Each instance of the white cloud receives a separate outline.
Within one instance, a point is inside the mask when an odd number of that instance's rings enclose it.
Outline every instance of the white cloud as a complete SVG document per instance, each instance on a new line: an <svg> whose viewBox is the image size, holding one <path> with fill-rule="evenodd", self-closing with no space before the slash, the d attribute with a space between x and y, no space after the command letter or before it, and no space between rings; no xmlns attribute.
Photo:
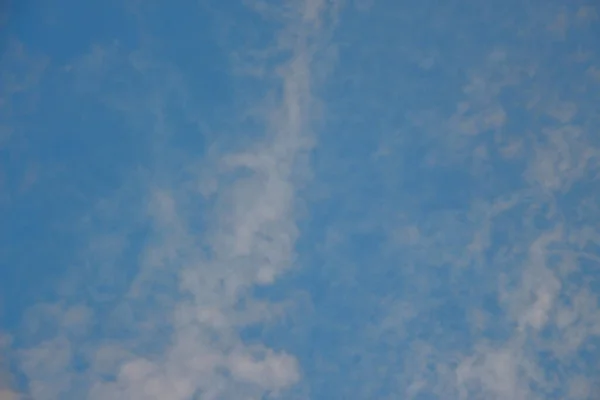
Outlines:
<svg viewBox="0 0 600 400"><path fill-rule="evenodd" d="M595 112L588 109L582 92L565 89L538 54L521 54L513 46L492 53L480 67L468 68L468 80L455 107L448 104L409 112L417 131L399 128L382 139L386 161L377 164L390 170L381 186L398 184L400 194L390 191L369 205L387 212L369 214L387 235L383 267L371 265L363 268L388 277L399 286L392 304L411 304L410 318L402 318L394 305L378 301L385 315L374 330L370 325L371 339L405 360L403 367L382 356L378 362L388 372L366 376L383 386L394 380L396 396L412 398L425 393L443 398L530 399L569 398L571 368L583 373L572 385L575 399L591 395L597 363L583 359L582 352L597 348L598 322L596 279L589 271L598 263L596 239L597 193L589 179L598 171L598 155L594 136ZM469 173L450 183L435 174L442 169ZM444 197L470 190L454 208L445 209ZM439 201L431 210L423 199L430 193L420 187L432 190ZM432 140L421 148L409 139L417 133ZM420 353L412 349L425 340L434 350ZM419 175L405 186L398 174ZM420 92L407 90L406 97L417 98ZM588 78L582 75L577 84L588 85ZM402 136L390 143L390 135ZM453 371L449 381L446 369ZM395 82L395 75L384 77ZM450 119L443 118L450 108ZM431 187L420 183L428 179ZM370 258L380 262L379 254Z"/></svg>
<svg viewBox="0 0 600 400"><path fill-rule="evenodd" d="M193 127L207 116L187 92L186 77L167 62L155 59L156 48L144 48L128 55L124 45L99 46L67 68L76 78L79 91L98 96L102 103L125 116L131 129L154 142L152 165L142 172L132 172L125 188L103 203L83 223L92 236L84 253L85 276L61 287L65 301L33 307L25 317L24 349L17 353L33 398L202 400L289 398L301 391L360 399L436 396L440 398L541 399L554 395L587 400L595 391L592 361L582 358L600 334L599 300L583 264L596 263L598 196L588 195L585 178L598 167L591 107L559 84L546 58L556 53L517 45L473 44L481 38L455 27L475 56L414 38L402 43L397 38L417 27L439 35L440 15L452 25L446 9L421 27L420 15L374 2L354 2L367 13L351 15L350 30L369 20L361 36L340 34L352 47L336 54L330 42L341 2L308 0L271 5L266 1L251 2L254 8L283 28L265 48L235 52L233 71L253 72L240 78L239 98L223 132L211 132L206 155L178 153L166 145L175 124L168 113L180 107ZM339 121L332 121L328 147L318 150L324 177L318 199L314 241L315 305L307 292L292 299L302 303L291 316L287 299L276 304L253 297L298 265L299 216L305 211L299 193L311 179L310 156L324 109L318 95L337 55L355 65L334 84L331 96L342 95ZM575 25L571 14L552 11L516 29L520 44L567 38ZM286 332L270 344L244 339L245 328L260 329L284 316ZM583 49L559 61L578 59L585 81L563 86L587 87L596 73L592 53ZM302 366L287 342L311 354L312 361ZM375 157L372 135L389 128ZM127 288L112 289L135 269L136 276ZM114 78L133 83L124 90L106 84ZM261 22L257 36L263 41L272 24ZM94 232L102 219L110 220L104 232ZM331 153L339 153L340 163L330 168ZM591 23L591 9L576 17ZM0 385L0 400L11 390ZM480 66L466 65L481 56ZM455 80L466 71L465 84Z"/></svg>
<svg viewBox="0 0 600 400"><path fill-rule="evenodd" d="M546 264L549 253L548 246L561 240L562 235L559 229L545 233L535 240L531 245L529 251L529 257L524 272L521 283L521 293L514 295L507 295L512 297L511 300L523 299L527 304L523 304L518 302L514 304L514 311L517 315L519 329L525 329L528 325L537 330L543 328L547 321L555 299L560 290L561 286L560 282Z"/></svg>
<svg viewBox="0 0 600 400"><path fill-rule="evenodd" d="M551 191L559 191L564 192L570 188L573 182L583 177L585 173L598 163L600 153L590 142L585 132L581 127L573 125L567 125L557 128L548 128L543 130L541 143L534 148L535 154L525 175L532 181Z"/></svg>
<svg viewBox="0 0 600 400"><path fill-rule="evenodd" d="M233 354L228 361L229 368L232 373L237 379L264 387L269 387L275 389L279 389L287 387L298 382L300 377L298 371L298 366L296 361L293 357L286 354L275 354L272 350L267 350L262 358L257 360L250 354Z"/></svg>
<svg viewBox="0 0 600 400"><path fill-rule="evenodd" d="M191 399L201 395L202 400L234 398L262 399L265 394L277 395L299 382L301 375L298 363L292 355L260 345L247 346L239 336L239 329L247 324L266 321L279 313L279 305L255 301L248 292L253 286L271 284L294 263L294 245L299 233L295 222L297 206L296 190L307 176L304 159L314 143L315 108L318 104L314 90L313 70L321 71L313 55L326 45L329 23L323 15L334 16L336 9L326 2L309 0L293 5L297 12L285 16L285 28L276 41L281 50L291 54L290 59L274 71L280 76L280 101L261 106L264 136L248 149L214 158L216 163L203 163L200 176L218 175L216 190L195 192L187 182L151 182L145 212L152 227L152 238L140 258L141 270L112 315L120 315L121 330L140 334L123 340L95 337L93 330L87 330L91 316L86 308L39 305L28 316L31 335L49 318L57 319L55 335L21 352L21 367L28 377L30 393L38 400L71 397L95 399ZM107 72L107 57L119 56L96 47L90 56L76 66L83 81L89 81L89 73L96 79ZM190 217L198 212L194 207L203 198L210 202L204 232L193 230ZM95 241L92 250L108 247L108 254L121 251L123 244L120 237L114 240ZM107 314L98 315L94 322L117 335L119 331ZM89 364L86 370L76 370L74 362L81 359ZM144 103L125 105L119 101L117 109L127 111ZM116 260L99 252L102 262ZM164 175L176 174L180 171L159 171ZM149 341L155 345L147 349L141 344ZM179 279L175 286L168 282L174 277ZM110 104L111 94L102 98ZM133 119L145 113L135 111Z"/></svg>
<svg viewBox="0 0 600 400"><path fill-rule="evenodd" d="M475 355L465 359L460 363L456 370L457 385L459 389L459 395L461 399L479 398L480 397L499 400L506 399L522 400L540 398L530 390L529 382L531 378L537 375L536 369L523 358L519 350L510 345L503 348L493 348L483 347L479 349Z"/></svg>
<svg viewBox="0 0 600 400"><path fill-rule="evenodd" d="M26 375L33 378L29 382L28 392L33 398L41 400L50 400L63 397L71 392L73 383L71 373L71 364L73 360L74 352L71 342L67 337L61 335L55 338L46 340L38 344L33 348L25 350L21 354L21 368Z"/></svg>
<svg viewBox="0 0 600 400"><path fill-rule="evenodd" d="M0 332L0 400L20 400L21 398L20 394L14 390L13 383L14 385L12 374L11 374L5 359L4 357L7 349L10 345L12 341L10 337Z"/></svg>

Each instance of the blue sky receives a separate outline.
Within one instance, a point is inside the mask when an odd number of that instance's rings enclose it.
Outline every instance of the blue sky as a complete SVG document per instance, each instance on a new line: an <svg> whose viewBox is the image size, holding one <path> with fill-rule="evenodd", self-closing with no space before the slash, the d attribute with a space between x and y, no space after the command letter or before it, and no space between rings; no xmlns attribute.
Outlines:
<svg viewBox="0 0 600 400"><path fill-rule="evenodd" d="M495 1L402 2L382 0L201 1L33 1L3 2L1 11L0 150L0 400L43 400L416 399L596 399L600 394L600 204L598 179L600 170L600 56L600 11L593 1Z"/></svg>

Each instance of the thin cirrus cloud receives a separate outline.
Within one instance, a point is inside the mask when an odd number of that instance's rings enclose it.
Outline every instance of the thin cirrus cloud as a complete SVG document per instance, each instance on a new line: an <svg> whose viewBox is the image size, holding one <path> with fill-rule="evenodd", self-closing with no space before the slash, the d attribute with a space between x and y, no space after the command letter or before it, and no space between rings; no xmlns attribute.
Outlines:
<svg viewBox="0 0 600 400"><path fill-rule="evenodd" d="M113 309L97 312L89 299L81 304L68 300L53 304L37 304L26 315L27 334L34 337L33 344L18 351L20 369L27 379L27 395L37 399L53 399L71 396L95 399L168 399L261 397L266 393L277 393L299 382L301 372L294 355L259 344L244 344L237 331L246 324L263 320L277 312L277 306L253 300L250 291L252 285L269 285L292 264L298 229L294 220L296 211L295 186L302 172L297 170L314 142L312 109L316 106L312 86L313 54L327 44L321 40L321 15L331 12L332 6L318 1L308 1L281 7L284 27L275 39L275 52L289 52L289 59L278 66L280 98L260 107L260 125L264 127L264 138L247 149L220 156L200 167L218 180L218 190L207 194L197 166L191 165L192 181L181 187L171 187L170 182L160 182L160 175L173 172L157 170L158 181L142 173L148 184L144 193L132 195L145 205L139 218L148 220L152 238L148 247L141 249L140 270ZM112 69L133 68L114 58L114 50L96 47L78 62L67 67L67 72L78 75L76 82L83 92L98 91L103 103L139 118L149 113L160 119L162 100L127 99L136 93L104 93L95 81ZM92 236L91 249L100 248L100 257L112 262L110 254L122 251L123 244L118 234ZM97 336L103 318L116 318L126 331L147 330L139 337L134 334L123 340ZM198 234L188 223L187 214L203 203L210 203L205 231ZM132 54L128 61L136 71L153 68L152 60ZM148 339L150 350L140 348L139 343L161 329L167 330L159 340ZM160 92L178 89L166 86L149 90L151 96L170 95ZM127 199L116 197L105 201L118 210L118 203ZM165 274L170 275L170 283L160 281ZM168 131L168 121L157 129ZM91 259L91 263L103 264L103 260ZM86 282L92 291L96 282ZM157 132L158 140L167 132Z"/></svg>
<svg viewBox="0 0 600 400"><path fill-rule="evenodd" d="M108 4L102 12L93 5L35 12L10 9L5 20L11 35L3 56L0 150L8 156L1 188L2 224L0 254L9 266L3 284L0 399L393 399L595 399L599 393L598 228L598 102L597 8L583 3L535 2L523 6L506 2L401 4L396 2L301 0L274 5L263 2L183 2L173 9L156 3L127 2L125 8ZM97 16L85 26L74 22L91 13ZM27 28L26 17L41 24Z"/></svg>

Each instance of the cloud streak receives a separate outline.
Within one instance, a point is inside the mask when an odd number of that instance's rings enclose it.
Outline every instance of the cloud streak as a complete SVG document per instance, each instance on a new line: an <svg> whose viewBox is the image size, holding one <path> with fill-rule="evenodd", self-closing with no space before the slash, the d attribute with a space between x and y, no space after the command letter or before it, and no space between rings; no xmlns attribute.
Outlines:
<svg viewBox="0 0 600 400"><path fill-rule="evenodd" d="M595 380L600 330L598 303L599 217L597 182L600 152L596 95L598 60L593 43L594 9L552 1L523 8L504 2L476 3L466 11L459 1L431 9L429 4L355 1L358 11L334 1L305 0L272 4L266 1L181 3L169 13L150 4L130 4L136 24L118 41L99 42L64 65L49 64L40 83L37 78L9 88L15 100L43 88L51 88L40 115L52 115L64 101L65 117L52 123L84 131L90 145L78 144L76 134L64 141L75 148L54 158L67 159L87 147L105 150L84 152L80 162L65 161L77 193L90 208L60 226L76 226L77 238L63 246L69 253L71 266L52 299L28 308L7 359L16 362L16 378L24 380L22 400L87 399L336 399L591 399L600 389ZM48 177L41 161L31 193ZM114 142L93 139L125 126ZM9 379L0 382L3 395L13 395ZM14 59L27 59L13 45ZM69 93L58 98L57 84Z"/></svg>
<svg viewBox="0 0 600 400"><path fill-rule="evenodd" d="M14 384L12 375L9 370L8 366L5 359L6 351L11 341L9 337L1 333L0 334L0 354L2 355L0 358L0 400L19 400L19 394L14 388Z"/></svg>
<svg viewBox="0 0 600 400"><path fill-rule="evenodd" d="M328 22L322 16L335 11L328 2L309 0L287 3L283 9L283 31L275 38L277 54L287 54L287 60L272 70L280 78L268 102L261 107L258 124L264 127L262 138L246 149L212 157L213 161L192 173L197 176L212 176L215 190L190 189L190 181L175 187L171 182L154 184L151 177L145 211L155 238L143 252L141 271L121 302L109 314L92 316L84 306L39 305L46 311L39 310L28 318L31 324L46 318L50 309L55 316L56 334L21 351L21 366L28 378L30 395L37 400L62 398L113 399L188 399L263 398L264 394L279 395L300 381L302 372L294 355L259 344L247 344L239 337L239 329L250 323L262 322L277 315L279 306L253 300L252 288L257 285L269 285L294 264L295 243L299 234L295 220L298 206L297 189L307 179L306 160L316 138L314 131L318 102L314 89L314 72L319 63L315 56L327 43ZM116 315L128 330L153 332L155 346L149 350L131 343L141 339L135 335L124 341L93 336L94 329ZM206 211L204 232L194 231L189 219L201 204L210 204ZM87 58L86 63L98 64L105 61ZM166 283L166 293L157 294ZM143 317L131 315L140 310ZM147 309L153 302L158 308ZM159 171L168 175L176 171ZM173 283L161 282L165 277Z"/></svg>

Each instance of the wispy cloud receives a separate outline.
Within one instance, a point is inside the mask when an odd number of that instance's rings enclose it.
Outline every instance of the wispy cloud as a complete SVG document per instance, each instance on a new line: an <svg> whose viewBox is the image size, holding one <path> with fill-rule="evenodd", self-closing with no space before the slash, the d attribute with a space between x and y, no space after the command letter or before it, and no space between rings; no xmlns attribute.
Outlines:
<svg viewBox="0 0 600 400"><path fill-rule="evenodd" d="M521 34L549 45L538 52L499 39L501 46L478 40L458 48L433 44L436 18L417 17L410 30L427 23L428 39L403 48L412 64L384 52L400 33L401 27L367 31L363 45L355 44L342 61L361 56L365 65L348 67L343 94L353 102L351 122L370 127L369 136L378 138L379 147L362 137L351 145L330 144L327 168L354 172L336 175L327 188L342 204L327 208L327 229L336 242L321 255L332 283L322 284L338 297L321 300L330 310L330 336L345 337L332 363L318 370L334 380L353 374L366 381L347 390L358 398L477 398L506 399L592 398L598 364L583 355L597 345L597 278L596 233L597 209L588 207L599 194L593 186L598 174L598 143L593 134L597 113L587 107L593 96L585 89L594 78L565 71L586 70L589 60L578 66L554 63L563 56L549 44L578 35L569 18L564 39L549 29L536 30L530 26L552 27L557 15L534 15L529 16ZM431 49L439 62L419 66L422 56ZM351 333L334 324L362 324L369 328ZM399 10L382 7L372 21L379 21ZM502 37L510 35L482 14L475 19L489 21ZM333 174L324 167L316 173L324 181ZM339 122L338 130L351 129L351 123ZM366 73L375 70L381 75L376 80ZM344 311L351 303L354 311L351 317ZM568 55L576 52L575 47L563 49ZM360 298L360 306L346 299ZM334 150L345 155L336 160ZM412 87L407 76L419 83ZM452 25L446 13L442 21ZM379 63L367 56L377 54ZM509 17L501 25L510 26Z"/></svg>
<svg viewBox="0 0 600 400"><path fill-rule="evenodd" d="M315 128L318 104L314 74L323 70L313 56L326 45L335 7L325 1L290 2L277 14L284 29L274 38L276 54L283 54L286 60L272 68L271 74L277 74L279 81L270 90L274 95L262 106L257 123L264 128L263 134L248 148L214 155L197 170L198 160L191 160L192 178L211 176L215 190L198 190L193 181L166 181L159 176L177 176L181 171L159 169L145 177L147 197L136 196L144 207L135 220L150 226L151 238L139 256L140 269L132 284L110 310L95 315L84 305L38 305L26 319L28 335L36 336L36 324L43 325L42 340L34 339L34 344L21 351L21 366L29 381L30 395L37 400L63 398L116 399L185 399L262 398L266 394L279 395L301 380L302 372L294 355L259 344L248 345L240 337L239 328L277 316L279 306L254 300L251 293L254 285L270 285L294 263L295 243L299 234L297 224L297 187L306 180L306 158L316 139ZM73 67L84 81L95 80L106 72L108 55L117 55L96 47L83 62ZM91 237L101 256L110 262L123 250L119 236ZM118 321L127 335L126 340L95 335L94 331ZM200 231L193 226L194 216L201 212L204 226ZM126 116L131 107L144 107L147 103L143 101L121 107ZM53 321L54 334L48 334L48 318ZM104 99L110 107L116 99L110 94ZM116 212L128 212L117 208L122 198L109 201L117 206ZM147 340L153 344L148 349L139 343ZM271 6L261 5L260 10L270 10ZM112 329L113 335L120 335L119 329Z"/></svg>
<svg viewBox="0 0 600 400"><path fill-rule="evenodd" d="M428 4L354 1L357 10L336 1L301 0L285 2L202 2L202 11L188 4L167 17L147 3L131 5L137 22L128 40L97 43L66 65L49 67L75 101L93 105L77 115L110 119L104 130L123 124L122 147L111 142L111 154L124 147L132 151L115 169L118 190L78 192L92 207L76 221L78 237L69 248L71 265L54 298L28 308L7 359L16 361L26 399L181 399L420 399L592 399L598 391L600 324L597 277L600 213L597 185L600 153L597 131L598 56L590 38L598 17L595 7L565 6L556 0L520 8L501 2L481 2L466 11L457 1L432 10ZM34 91L43 67L29 80L6 74L10 96ZM206 44L196 26L222 46L198 55L190 52ZM25 53L16 41L7 60L25 60ZM8 372L0 384L0 396L12 394ZM44 169L43 165L22 182L25 189ZM82 132L94 132L90 124L81 123ZM177 39L161 40L167 29Z"/></svg>
<svg viewBox="0 0 600 400"><path fill-rule="evenodd" d="M6 359L7 350L11 344L11 338L4 334L0 333L0 400L17 400L21 397L14 387L14 381Z"/></svg>

